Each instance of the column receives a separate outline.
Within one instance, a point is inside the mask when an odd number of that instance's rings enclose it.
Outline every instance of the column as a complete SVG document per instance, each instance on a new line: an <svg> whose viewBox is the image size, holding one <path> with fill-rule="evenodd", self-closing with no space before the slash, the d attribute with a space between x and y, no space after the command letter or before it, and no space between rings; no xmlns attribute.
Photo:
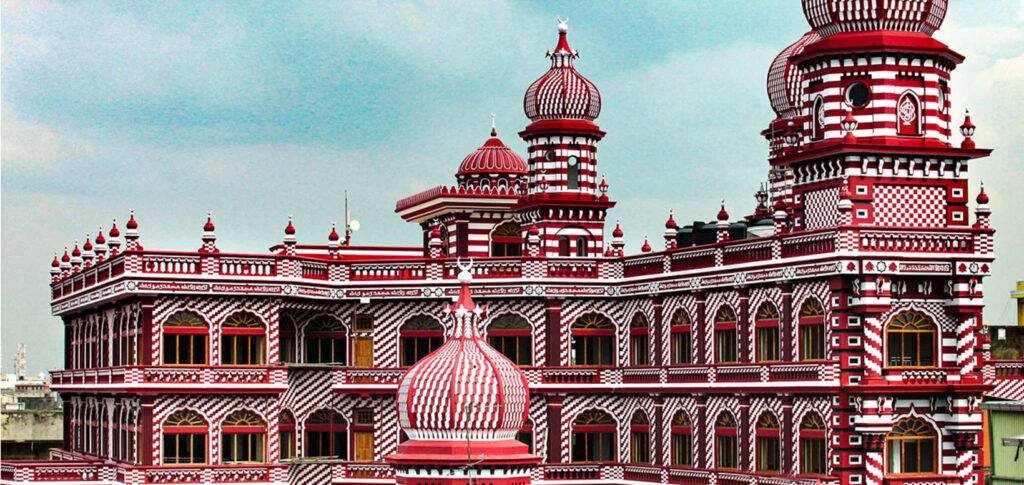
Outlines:
<svg viewBox="0 0 1024 485"><path fill-rule="evenodd" d="M153 310L155 302L152 298L143 300L141 307L140 326L138 337L140 340L139 344L141 348L141 360L138 364L143 366L152 365L159 365L159 362L152 362L153 346L153 334L155 324L153 320Z"/></svg>
<svg viewBox="0 0 1024 485"><path fill-rule="evenodd" d="M655 466L663 466L669 461L665 459L664 441L663 438L665 425L663 397L659 395L653 396L654 410L654 417L652 422L653 430L654 445L652 448L652 464ZM660 308L660 304L659 306L655 308Z"/></svg>
<svg viewBox="0 0 1024 485"><path fill-rule="evenodd" d="M562 441L561 436L562 430L561 421L563 401L565 396L559 394L545 395L547 402L547 452L546 463L558 463L562 462Z"/></svg>
<svg viewBox="0 0 1024 485"><path fill-rule="evenodd" d="M708 347L707 344L709 338L710 325L706 317L706 294L702 292L696 292L696 313L692 328L694 339L696 343L696 351L695 360L697 364L707 364L709 361L706 351Z"/></svg>
<svg viewBox="0 0 1024 485"><path fill-rule="evenodd" d="M782 340L781 345L781 359L784 361L793 361L798 359L792 344L793 340L792 336L793 328L793 290L792 285L788 283L779 285L781 292L780 325L781 325L780 332Z"/></svg>
<svg viewBox="0 0 1024 485"><path fill-rule="evenodd" d="M753 450L752 441L752 437L749 432L750 425L749 404L749 398L746 396L738 396L739 405L738 428L739 470L752 470L753 468L750 462L750 455L749 450Z"/></svg>
<svg viewBox="0 0 1024 485"><path fill-rule="evenodd" d="M700 394L697 398L697 415L694 421L692 430L694 454L694 468L710 468L714 466L711 462L713 455L707 447L707 397Z"/></svg>
<svg viewBox="0 0 1024 485"><path fill-rule="evenodd" d="M546 338L545 359L545 365L549 367L556 367L564 365L561 361L561 339L569 336L563 336L561 330L561 312L563 300L550 298L545 300L545 334Z"/></svg>
<svg viewBox="0 0 1024 485"><path fill-rule="evenodd" d="M738 288L737 292L739 296L739 309L737 317L738 335L739 343L738 347L739 353L739 362L743 363L747 363L751 362L752 349L751 342L751 337L752 333L750 321L749 296L749 290L746 288Z"/></svg>
<svg viewBox="0 0 1024 485"><path fill-rule="evenodd" d="M663 298L659 295L652 296L652 301L654 316L654 322L652 322L651 335L651 347L652 357L651 361L652 365L657 366L663 365L663 342L665 333L664 328Z"/></svg>
<svg viewBox="0 0 1024 485"><path fill-rule="evenodd" d="M140 414L138 426L139 462L142 466L153 465L153 444L152 442L154 425L153 418L155 398L151 396L144 396L140 398L141 402Z"/></svg>
<svg viewBox="0 0 1024 485"><path fill-rule="evenodd" d="M794 474L797 472L792 468L796 462L796 458L793 454L793 450L798 450L795 441L796 437L793 411L793 400L791 396L784 396L781 398L782 404L782 419L780 433L781 456L782 460L781 467L782 474Z"/></svg>

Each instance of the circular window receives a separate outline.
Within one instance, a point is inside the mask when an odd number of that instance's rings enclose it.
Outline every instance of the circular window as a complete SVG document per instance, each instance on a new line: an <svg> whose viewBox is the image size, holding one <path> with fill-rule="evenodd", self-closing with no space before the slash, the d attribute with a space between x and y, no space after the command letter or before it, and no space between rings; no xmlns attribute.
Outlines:
<svg viewBox="0 0 1024 485"><path fill-rule="evenodd" d="M551 161L555 161L556 157L555 151L553 150L549 150L545 155L546 160L550 162Z"/></svg>
<svg viewBox="0 0 1024 485"><path fill-rule="evenodd" d="M871 94L870 90L867 85L861 82L856 82L847 87L846 93L846 101L849 105L857 108L861 108L867 105L870 100Z"/></svg>
<svg viewBox="0 0 1024 485"><path fill-rule="evenodd" d="M570 157L568 160L568 165L572 167L577 165L578 159L575 157Z"/></svg>

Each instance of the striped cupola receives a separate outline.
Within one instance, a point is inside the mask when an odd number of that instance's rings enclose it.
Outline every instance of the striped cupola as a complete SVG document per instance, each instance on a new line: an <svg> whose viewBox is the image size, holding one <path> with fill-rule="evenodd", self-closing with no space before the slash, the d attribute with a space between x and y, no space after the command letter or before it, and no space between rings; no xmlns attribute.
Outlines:
<svg viewBox="0 0 1024 485"><path fill-rule="evenodd" d="M599 116L601 108L601 95L596 85L577 71L573 65L573 60L579 56L578 52L570 47L567 38L568 27L566 21L559 19L558 26L559 37L555 48L546 54L551 60L551 68L529 86L524 97L524 109L527 116L532 121L544 119L581 119L592 121Z"/></svg>
<svg viewBox="0 0 1024 485"><path fill-rule="evenodd" d="M456 302L444 308L451 321L446 343L408 369L399 384L397 400L400 427L410 439L400 444L397 453L386 458L396 470L397 484L449 483L445 478L452 478L451 483L463 483L469 472L488 477L488 483L515 484L529 483L529 469L540 460L515 438L526 422L529 408L529 390L525 374L509 359L488 344L479 334L479 324L486 314L486 306L476 306L471 296L472 263L463 266L460 261L460 293ZM472 470L467 465L467 459L473 463Z"/></svg>

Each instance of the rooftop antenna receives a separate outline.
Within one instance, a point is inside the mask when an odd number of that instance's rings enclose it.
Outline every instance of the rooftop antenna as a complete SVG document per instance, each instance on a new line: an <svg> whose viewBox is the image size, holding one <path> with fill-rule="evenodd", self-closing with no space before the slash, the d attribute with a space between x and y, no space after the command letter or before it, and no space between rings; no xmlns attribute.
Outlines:
<svg viewBox="0 0 1024 485"><path fill-rule="evenodd" d="M346 246L350 245L351 236L353 231L358 231L361 227L358 220L351 219L348 204L348 200L347 189L344 192L344 207L345 229L344 245Z"/></svg>

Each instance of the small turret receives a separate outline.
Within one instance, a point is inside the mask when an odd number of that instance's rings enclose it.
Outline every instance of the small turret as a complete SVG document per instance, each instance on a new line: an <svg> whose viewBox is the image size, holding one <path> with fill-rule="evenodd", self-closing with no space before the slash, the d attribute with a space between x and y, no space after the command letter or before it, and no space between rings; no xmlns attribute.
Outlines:
<svg viewBox="0 0 1024 485"><path fill-rule="evenodd" d="M126 224L125 241L125 251L139 251L144 249L138 241L140 236L138 223L134 216L134 210L130 210L130 217Z"/></svg>
<svg viewBox="0 0 1024 485"><path fill-rule="evenodd" d="M121 234L118 228L116 223L116 219L114 219L111 228L108 233L108 246L110 249L110 257L114 257L118 254L121 243Z"/></svg>
<svg viewBox="0 0 1024 485"><path fill-rule="evenodd" d="M103 233L102 227L98 227L98 232L97 236L95 240L95 250L97 263L104 261L108 250L107 245L107 241Z"/></svg>
<svg viewBox="0 0 1024 485"><path fill-rule="evenodd" d="M65 246L63 256L61 257L60 268L64 275L68 274L72 268L71 261L71 257L68 250L68 246Z"/></svg>
<svg viewBox="0 0 1024 485"><path fill-rule="evenodd" d="M644 242L641 248L641 252L647 253L652 251L652 247L649 242L648 238L645 234L644 241Z"/></svg>
<svg viewBox="0 0 1024 485"><path fill-rule="evenodd" d="M961 134L963 135L964 139L961 144L961 148L966 149L974 149L976 146L972 138L975 132L976 127L972 122L970 117L969 110L965 112L965 118L963 123L960 127Z"/></svg>
<svg viewBox="0 0 1024 485"><path fill-rule="evenodd" d="M77 271L81 266L83 264L82 253L80 249L78 240L75 240L73 249L71 253L71 266L74 271Z"/></svg>
<svg viewBox="0 0 1024 485"><path fill-rule="evenodd" d="M87 268L92 266L95 255L93 250L93 246L90 235L87 234L83 246L82 256L83 260L84 267Z"/></svg>
<svg viewBox="0 0 1024 485"><path fill-rule="evenodd" d="M728 223L729 215L725 208L723 199L720 210L717 215L716 234L716 242L723 242L729 239L728 229L730 224Z"/></svg>
<svg viewBox="0 0 1024 485"><path fill-rule="evenodd" d="M284 230L284 234L283 242L285 255L294 256L296 253L296 246L297 242L296 233L296 229L293 223L293 218L290 214L288 218L288 223Z"/></svg>
<svg viewBox="0 0 1024 485"><path fill-rule="evenodd" d="M624 232L621 227L619 222L617 219L615 228L613 229L611 247L613 256L623 256L625 244L624 239Z"/></svg>
<svg viewBox="0 0 1024 485"><path fill-rule="evenodd" d="M990 199L984 188L984 184L982 182L980 191L976 199L975 220L974 227L977 228L989 228L991 211L989 204Z"/></svg>
<svg viewBox="0 0 1024 485"><path fill-rule="evenodd" d="M216 253L220 251L216 246L216 241L215 226L212 220L212 212L207 212L207 220L203 227L202 246L198 251L202 253Z"/></svg>
<svg viewBox="0 0 1024 485"><path fill-rule="evenodd" d="M58 279L61 273L60 262L58 258L56 251L54 257L51 263L50 274L53 280Z"/></svg>
<svg viewBox="0 0 1024 485"><path fill-rule="evenodd" d="M676 238L678 231L678 225L674 218L673 211L670 209L668 218L665 224L665 229L664 236L666 249L672 249L676 247Z"/></svg>
<svg viewBox="0 0 1024 485"><path fill-rule="evenodd" d="M328 249L329 255L333 258L337 259L340 255L340 236L336 229L336 222L332 222L332 227L331 231L328 236Z"/></svg>

